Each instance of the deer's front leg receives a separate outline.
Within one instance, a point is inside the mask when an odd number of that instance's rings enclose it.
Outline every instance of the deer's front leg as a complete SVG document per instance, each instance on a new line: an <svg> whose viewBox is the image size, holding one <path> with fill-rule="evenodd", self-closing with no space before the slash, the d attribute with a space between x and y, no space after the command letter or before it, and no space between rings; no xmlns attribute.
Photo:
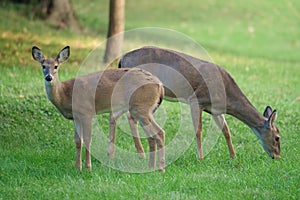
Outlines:
<svg viewBox="0 0 300 200"><path fill-rule="evenodd" d="M191 114L193 122L194 128L196 134L196 138L198 154L198 157L201 161L203 158L202 141L202 110L198 103L198 102L197 98L192 98L194 99L191 99L189 103L190 103Z"/></svg>
<svg viewBox="0 0 300 200"><path fill-rule="evenodd" d="M77 132L76 140L77 156L76 162L76 166L79 166L80 164L80 169L82 168L81 165L81 144L83 140L83 142L85 146L86 152L86 161L85 165L88 170L92 170L91 159L90 151L91 139L92 119L92 117L88 116L78 116L80 117L75 117L75 124ZM78 148L77 146L78 143ZM79 145L80 143L80 147ZM80 149L80 153L79 151Z"/></svg>
<svg viewBox="0 0 300 200"><path fill-rule="evenodd" d="M233 144L232 145L232 141L230 131L225 119L224 115L213 115L213 118L216 123L218 126L222 131L226 140L229 151L231 157L234 158L236 156Z"/></svg>
<svg viewBox="0 0 300 200"><path fill-rule="evenodd" d="M82 139L80 135L79 134L81 133L79 124L77 125L74 119L74 138L76 149L76 163L75 165L77 169L82 170L82 160L81 156L82 148Z"/></svg>
<svg viewBox="0 0 300 200"><path fill-rule="evenodd" d="M83 141L85 146L86 152L86 167L90 172L92 169L91 158L90 149L92 138L92 117L87 116L89 117L83 117Z"/></svg>

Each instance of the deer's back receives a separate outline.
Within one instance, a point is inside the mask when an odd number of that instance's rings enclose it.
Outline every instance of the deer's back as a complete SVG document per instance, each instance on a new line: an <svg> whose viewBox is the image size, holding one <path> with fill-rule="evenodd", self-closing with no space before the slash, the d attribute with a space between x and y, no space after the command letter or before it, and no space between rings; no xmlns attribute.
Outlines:
<svg viewBox="0 0 300 200"><path fill-rule="evenodd" d="M110 112L112 109L116 111L120 110L128 110L131 98L136 91L142 91L137 89L140 88L147 87L140 96L150 93L154 99L158 99L160 95L159 92L162 87L160 80L148 72L144 70L140 69L111 69L109 70L101 71L97 72L87 75L76 78L73 89L73 107L78 107L80 112L84 112L88 110L91 112L99 113ZM151 104L155 104L152 101Z"/></svg>
<svg viewBox="0 0 300 200"><path fill-rule="evenodd" d="M177 99L185 101L195 92L199 99L203 98L207 99L206 97L210 96L210 90L214 89L212 87L220 89L224 88L224 79L231 80L229 74L222 68L215 64L178 52L171 50L153 47L144 47L125 54L120 61L119 67L138 67L147 70L159 78L162 82L165 88L165 96L170 99L176 100ZM216 89L212 91L217 91Z"/></svg>

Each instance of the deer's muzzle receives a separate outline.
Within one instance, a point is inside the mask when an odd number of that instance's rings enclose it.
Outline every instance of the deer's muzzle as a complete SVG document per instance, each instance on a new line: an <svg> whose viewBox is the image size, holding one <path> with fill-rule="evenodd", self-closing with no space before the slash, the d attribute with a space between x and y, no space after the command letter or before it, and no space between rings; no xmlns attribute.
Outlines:
<svg viewBox="0 0 300 200"><path fill-rule="evenodd" d="M52 76L50 74L45 76L45 80L49 82L52 81Z"/></svg>

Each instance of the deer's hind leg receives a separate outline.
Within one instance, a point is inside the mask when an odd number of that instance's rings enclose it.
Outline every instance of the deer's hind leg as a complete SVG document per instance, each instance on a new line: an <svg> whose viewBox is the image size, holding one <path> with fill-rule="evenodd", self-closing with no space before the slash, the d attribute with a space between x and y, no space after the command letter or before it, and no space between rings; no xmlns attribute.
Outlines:
<svg viewBox="0 0 300 200"><path fill-rule="evenodd" d="M147 119L142 119L140 122L143 129L147 136L149 144L150 150L150 154L149 167L151 170L156 168L155 167L156 163L155 165L156 158L155 157L156 151L156 147L157 145L158 155L158 170L164 172L165 162L165 152L164 145L165 137L165 133L155 121L152 116L148 116L150 117Z"/></svg>
<svg viewBox="0 0 300 200"><path fill-rule="evenodd" d="M111 111L110 116L110 132L108 144L108 155L112 160L114 157L115 151L115 147L116 129L116 124L117 120L124 112L125 111L121 111L113 113ZM128 121L130 125L131 130L135 145L136 148L139 154L140 159L141 158L145 158L145 155L143 147L141 143L138 131L137 125L137 121L132 118L130 114L128 116Z"/></svg>
<svg viewBox="0 0 300 200"><path fill-rule="evenodd" d="M135 146L137 150L139 158L144 158L146 157L145 154L143 146L142 146L138 130L137 120L134 119L130 113L129 112L128 116L127 116L130 127L132 134L133 139L135 144Z"/></svg>

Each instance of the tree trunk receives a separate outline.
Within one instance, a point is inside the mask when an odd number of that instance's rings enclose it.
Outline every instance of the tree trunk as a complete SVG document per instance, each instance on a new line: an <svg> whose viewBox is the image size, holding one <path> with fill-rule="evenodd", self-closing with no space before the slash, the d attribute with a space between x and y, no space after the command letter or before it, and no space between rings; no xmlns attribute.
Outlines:
<svg viewBox="0 0 300 200"><path fill-rule="evenodd" d="M109 27L107 38L106 49L104 57L104 62L106 65L116 61L117 58L119 58L122 52L122 48L123 36L125 20L125 0L110 0L109 21Z"/></svg>
<svg viewBox="0 0 300 200"><path fill-rule="evenodd" d="M72 4L70 0L45 0L41 2L42 4L42 15L54 26L58 28L69 28L73 31L80 32L81 28L76 18L74 8L73 10Z"/></svg>

